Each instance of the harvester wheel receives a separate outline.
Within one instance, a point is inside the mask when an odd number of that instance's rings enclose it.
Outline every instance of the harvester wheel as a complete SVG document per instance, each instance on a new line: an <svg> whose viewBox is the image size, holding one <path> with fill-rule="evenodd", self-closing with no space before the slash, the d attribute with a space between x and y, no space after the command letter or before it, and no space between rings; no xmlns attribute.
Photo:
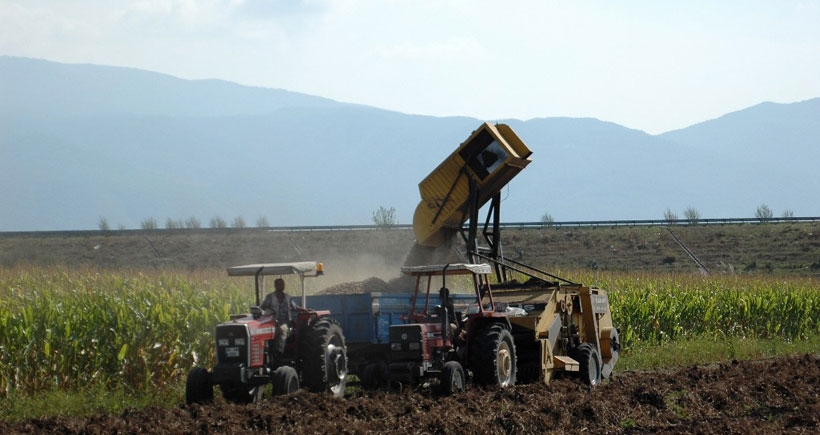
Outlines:
<svg viewBox="0 0 820 435"><path fill-rule="evenodd" d="M294 393L299 389L299 379L298 374L294 368L289 366L281 366L274 371L273 376L273 396L288 395Z"/></svg>
<svg viewBox="0 0 820 435"><path fill-rule="evenodd" d="M588 385L594 386L599 384L601 381L601 367L599 361L598 353L594 346L590 343L581 343L570 355L571 357L579 362L579 375L582 381Z"/></svg>
<svg viewBox="0 0 820 435"><path fill-rule="evenodd" d="M463 391L465 387L465 378L466 378L464 370L460 363L456 361L448 361L443 367L440 380L442 389L444 394L449 395L454 393Z"/></svg>
<svg viewBox="0 0 820 435"><path fill-rule="evenodd" d="M316 392L329 392L335 397L340 397L344 395L347 377L347 359L345 343L341 328L337 322L329 318L320 318L309 325L303 336L300 348L302 363L302 382L309 391Z"/></svg>
<svg viewBox="0 0 820 435"><path fill-rule="evenodd" d="M186 382L186 403L189 404L195 403L202 404L212 403L214 395L212 382L210 373L206 369L199 367L194 367L189 371Z"/></svg>
<svg viewBox="0 0 820 435"><path fill-rule="evenodd" d="M536 382L542 379L543 372L538 361L530 361L523 363L519 359L519 366L517 370L517 383L527 384Z"/></svg>
<svg viewBox="0 0 820 435"><path fill-rule="evenodd" d="M495 385L506 387L515 385L516 379L516 352L513 338L509 330L497 323L488 326L478 331L470 351L470 368L473 370L476 382L483 385Z"/></svg>

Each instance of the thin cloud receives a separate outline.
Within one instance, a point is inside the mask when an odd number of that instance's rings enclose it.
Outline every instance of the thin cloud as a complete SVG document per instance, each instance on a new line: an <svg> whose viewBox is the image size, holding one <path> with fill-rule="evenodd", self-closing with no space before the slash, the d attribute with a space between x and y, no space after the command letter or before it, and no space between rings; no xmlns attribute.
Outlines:
<svg viewBox="0 0 820 435"><path fill-rule="evenodd" d="M463 57L479 57L486 51L479 42L473 38L465 37L452 37L444 41L419 44L420 43L407 42L378 47L376 52L380 57L390 59L400 59L417 61L420 60L437 60L454 56Z"/></svg>

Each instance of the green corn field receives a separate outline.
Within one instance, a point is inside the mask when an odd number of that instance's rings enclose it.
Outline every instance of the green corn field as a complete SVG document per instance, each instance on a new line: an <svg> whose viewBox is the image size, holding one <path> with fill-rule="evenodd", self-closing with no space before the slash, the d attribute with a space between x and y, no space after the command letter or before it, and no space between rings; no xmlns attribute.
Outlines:
<svg viewBox="0 0 820 435"><path fill-rule="evenodd" d="M781 339L789 341L800 340L820 334L820 286L817 280L796 278L788 280L764 277L748 277L730 276L706 277L686 275L672 276L641 276L619 275L604 278L599 284L602 288L611 289L610 298L613 318L620 330L622 342L627 349L636 342L664 342L706 337L716 339Z"/></svg>
<svg viewBox="0 0 820 435"><path fill-rule="evenodd" d="M159 390L179 383L193 365L211 366L214 360L212 332L216 324L229 318L230 313L246 312L254 297L248 282L229 279L223 271L189 273L149 272L113 272L100 273L59 269L16 268L0 270L0 396L46 390L68 390L92 385L141 391ZM630 348L639 343L660 343L706 337L718 339L771 338L793 341L820 335L820 286L814 278L775 278L726 275L714 277L671 275L581 273L572 276L574 280L609 290L614 322L620 331L624 357L628 357Z"/></svg>
<svg viewBox="0 0 820 435"><path fill-rule="evenodd" d="M210 364L213 359L211 333L215 324L228 318L231 313L246 311L253 293L237 287L236 283L203 274L192 276L168 274L75 272L36 269L0 271L0 395L16 391L30 392L46 389L67 389L94 384L140 390L163 387L182 378L195 363Z"/></svg>

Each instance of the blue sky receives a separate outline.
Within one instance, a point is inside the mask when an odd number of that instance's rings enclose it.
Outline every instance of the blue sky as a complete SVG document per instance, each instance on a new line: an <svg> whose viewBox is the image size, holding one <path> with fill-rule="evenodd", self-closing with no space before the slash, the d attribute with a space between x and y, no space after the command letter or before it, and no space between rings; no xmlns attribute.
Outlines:
<svg viewBox="0 0 820 435"><path fill-rule="evenodd" d="M465 115L488 121L560 116L597 118L655 134L687 126L765 101L788 103L820 96L820 0L738 1L591 1L343 0L277 1L249 0L0 0L0 54L58 61L135 67L190 79L217 78L253 86L277 88L408 113L438 116Z"/></svg>

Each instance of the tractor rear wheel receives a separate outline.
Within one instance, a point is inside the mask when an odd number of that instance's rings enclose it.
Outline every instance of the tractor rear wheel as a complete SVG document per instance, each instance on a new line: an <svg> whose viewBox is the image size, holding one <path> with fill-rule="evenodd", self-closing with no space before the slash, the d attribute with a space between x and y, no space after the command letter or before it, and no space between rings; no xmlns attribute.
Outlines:
<svg viewBox="0 0 820 435"><path fill-rule="evenodd" d="M590 343L581 343L569 356L571 357L579 362L579 375L581 379L585 384L593 386L598 385L601 381L601 367L599 361L598 353L594 346Z"/></svg>
<svg viewBox="0 0 820 435"><path fill-rule="evenodd" d="M289 366L281 366L274 371L273 376L273 396L288 395L294 393L299 389L299 379L298 374L294 368Z"/></svg>
<svg viewBox="0 0 820 435"><path fill-rule="evenodd" d="M202 404L212 403L214 395L212 382L210 373L206 369L199 367L194 367L189 371L186 382L186 403L189 404L195 403Z"/></svg>
<svg viewBox="0 0 820 435"><path fill-rule="evenodd" d="M329 318L320 318L311 323L303 334L300 345L300 349L302 364L302 382L310 392L329 392L335 397L343 397L345 389L347 374L347 359L345 343L341 328L337 322Z"/></svg>
<svg viewBox="0 0 820 435"><path fill-rule="evenodd" d="M440 380L442 389L444 394L449 395L458 392L464 391L466 378L464 370L460 363L456 361L448 361L443 367Z"/></svg>
<svg viewBox="0 0 820 435"><path fill-rule="evenodd" d="M482 385L495 385L506 387L515 385L517 365L514 341L510 331L501 324L496 323L485 327L478 331L469 352L471 366L476 382Z"/></svg>

